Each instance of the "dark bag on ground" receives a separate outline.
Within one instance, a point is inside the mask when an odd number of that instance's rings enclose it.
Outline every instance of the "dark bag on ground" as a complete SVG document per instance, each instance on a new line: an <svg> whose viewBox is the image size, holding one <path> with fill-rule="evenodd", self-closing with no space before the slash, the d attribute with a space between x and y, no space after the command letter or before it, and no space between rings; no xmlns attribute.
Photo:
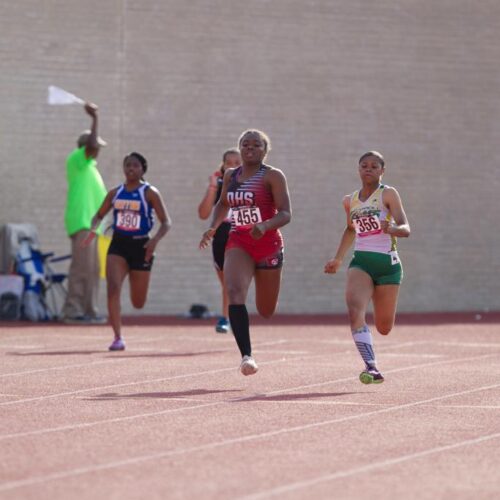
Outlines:
<svg viewBox="0 0 500 500"><path fill-rule="evenodd" d="M19 296L14 293L10 292L6 292L0 295L0 320L19 320L21 316L21 300Z"/></svg>

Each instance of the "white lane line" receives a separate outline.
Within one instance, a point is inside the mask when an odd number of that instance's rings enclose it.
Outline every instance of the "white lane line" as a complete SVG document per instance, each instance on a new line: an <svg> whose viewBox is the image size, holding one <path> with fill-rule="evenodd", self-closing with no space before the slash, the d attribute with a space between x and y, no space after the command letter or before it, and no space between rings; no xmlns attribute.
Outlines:
<svg viewBox="0 0 500 500"><path fill-rule="evenodd" d="M4 349L2 348L9 349L41 349L45 348L45 345L19 345L9 344L11 345L4 344L0 344L0 349Z"/></svg>
<svg viewBox="0 0 500 500"><path fill-rule="evenodd" d="M320 428L334 424L363 418L413 407L420 405L499 387L500 384L495 384L427 399L362 413L299 426L284 428L272 431L223 440L192 447L170 450L147 455L136 456L131 458L78 468L42 476L37 476L27 479L8 482L0 485L0 492L50 481L83 475L89 473L112 469L152 461L156 461L168 457L203 451L211 450L235 444L274 437L285 434ZM500 432L492 435L464 442L464 443L485 441L485 440L500 437ZM220 403L213 402L205 406L213 406ZM356 468L357 473L365 468ZM439 451L447 447L438 447ZM456 447L459 445L455 444L449 446ZM417 454L411 454L412 459ZM239 401L245 401L242 397Z"/></svg>
<svg viewBox="0 0 500 500"><path fill-rule="evenodd" d="M403 455L371 464L317 477L309 480L300 481L283 486L259 492L255 494L239 497L240 500L256 500L270 497L292 492L341 478L345 478L379 469L384 468L428 456L464 447L477 445L485 442L500 438L500 432L487 435L480 436L476 438L460 441L447 445L440 446L414 453Z"/></svg>
<svg viewBox="0 0 500 500"><path fill-rule="evenodd" d="M312 354L311 351L302 351L284 350L280 349L279 351L275 350L254 348L253 350L252 348L252 355L255 353L267 353L285 355L307 355Z"/></svg>
<svg viewBox="0 0 500 500"><path fill-rule="evenodd" d="M99 420L90 423L72 424L58 427L41 429L27 432L4 435L0 435L0 441L6 439L63 431L75 429L85 428L113 423L157 416L170 413L170 409L153 412L132 415L130 416ZM255 396L243 396L245 397L233 398L215 402L208 403L208 406L222 405L227 403L242 402L250 400L256 401ZM270 395L278 394L288 392L292 390L301 389L309 386L299 386L299 387L284 389L261 395L256 396L264 398ZM338 382L353 381L358 377L349 377L351 378L336 379L328 381L330 385ZM177 411L196 409L206 405L197 405L174 410ZM431 363L432 365L437 364L441 364L451 362L463 362L464 358L450 361L435 363ZM423 366L430 366L428 365L414 365L413 368L419 368ZM222 369L216 371L221 371L234 370L234 367L230 369ZM405 370L408 370L413 367L406 367ZM262 402L266 400L261 399L257 402ZM277 402L270 399L268 402ZM274 362L268 362L266 364L276 363ZM120 384L123 386L132 384ZM208 372L202 372L203 375ZM399 371L397 369L392 371ZM192 375L199 375L197 373ZM465 358L468 360L471 358ZM89 390L83 391L88 392Z"/></svg>
<svg viewBox="0 0 500 500"><path fill-rule="evenodd" d="M90 367L97 365L105 364L113 362L114 363L127 361L131 360L128 358L124 358L118 357L114 359L109 359L101 361L89 362L90 363L73 364L44 368L34 370L30 370L18 372L13 372L4 374L0 374L0 378L18 376L37 373L52 371L62 370L75 368Z"/></svg>
<svg viewBox="0 0 500 500"><path fill-rule="evenodd" d="M391 403L366 403L343 401L330 401L302 400L275 400L271 399L269 400L259 399L257 400L252 400L252 403L276 404L303 405L313 405L350 406L364 406L383 407L387 407L391 406ZM0 438L1 441L1 435Z"/></svg>
<svg viewBox="0 0 500 500"><path fill-rule="evenodd" d="M50 367L33 370L0 374L0 378L37 373L55 370L61 370L109 363L119 361L129 361L132 357L120 357L118 356L114 359L107 359L103 361L99 361L83 364L73 364ZM132 348L130 351L131 355L135 352L170 353L175 354L178 352L167 349L138 348ZM60 351L61 355L65 355L64 350L72 346L66 346L57 349L58 353ZM110 354L104 349L101 351L97 351L96 354ZM145 342L154 342L161 339L144 339ZM266 343L256 344L256 346L269 345L273 345L274 342L270 343ZM50 347L42 346L35 347L38 349L44 348L50 352ZM235 350L227 348L222 350L224 352L232 352ZM43 355L43 350L39 353L28 353L28 355L34 355L38 354ZM91 347L96 344L94 344L87 346L86 344L77 348ZM282 351L269 351L278 354L282 354ZM217 349L213 354L222 352ZM282 343L287 341L282 340L275 343ZM19 357L27 356L23 352ZM68 350L67 353L71 354L72 351ZM140 340L141 345L144 341Z"/></svg>
<svg viewBox="0 0 500 500"><path fill-rule="evenodd" d="M345 401L330 401L300 400L279 400L271 399L267 400L263 399L253 400L254 403L275 404L300 405L349 406L364 406L385 407L389 407L392 403L369 403ZM437 409L470 409L474 410L481 409L487 409L500 410L500 405L422 405L423 407ZM2 438L0 435L0 441Z"/></svg>
<svg viewBox="0 0 500 500"><path fill-rule="evenodd" d="M464 409L500 409L500 406L496 405L424 405L433 408L441 408L445 409L449 408Z"/></svg>
<svg viewBox="0 0 500 500"><path fill-rule="evenodd" d="M441 361L429 362L429 363L406 366L386 371L384 371L384 374L388 374L408 371L412 369L422 369L433 366L451 364L458 362L465 362L488 358L497 357L497 354L485 354L481 355L473 356L463 358L459 358ZM315 387L319 387L339 382L345 382L353 379L353 377L348 377L340 379L330 380L322 382L311 384L285 389L281 389L264 394L267 396L288 392L296 390L309 389Z"/></svg>
<svg viewBox="0 0 500 500"><path fill-rule="evenodd" d="M88 428L103 424L103 423L110 424L120 422L124 422L141 418L165 415L186 410L204 408L221 404L220 400L215 402L205 403L164 410L136 415L120 417L92 422L74 424L70 424L62 426L25 432L8 434L0 436L0 441L17 438L40 435L49 433ZM175 398L179 400L184 398Z"/></svg>
<svg viewBox="0 0 500 500"><path fill-rule="evenodd" d="M381 345L376 349L400 349L410 347L421 346L429 343L431 341L425 340L421 341L412 341L397 343L397 341L393 341L393 342L386 345Z"/></svg>
<svg viewBox="0 0 500 500"><path fill-rule="evenodd" d="M409 357L433 359L443 358L447 356L448 355L440 354L418 353L398 353L384 352L382 357Z"/></svg>
<svg viewBox="0 0 500 500"><path fill-rule="evenodd" d="M435 342L432 344L440 346L467 347L485 347L483 348L495 347L500 348L500 342L498 343L482 343L474 342L476 343L464 342L450 342L438 341L440 342Z"/></svg>
<svg viewBox="0 0 500 500"><path fill-rule="evenodd" d="M69 369L118 362L129 361L134 358L133 354L136 352L151 352L152 354L159 353L169 353L174 356L186 353L184 352L173 351L169 349L136 348L134 348L130 351L126 351L132 355L119 356L121 355L119 353L115 358L111 358L109 352L104 350L95 352L95 354L100 354L107 355L106 360L77 364L70 364L24 371L0 374L0 378L5 377L10 377L51 371ZM214 351L213 354L218 354L222 352L233 352L235 349L226 349ZM39 354L43 355L45 353L42 352L38 353L28 353L34 355ZM65 355L65 352L61 351L61 355ZM71 350L66 352L71 354Z"/></svg>
<svg viewBox="0 0 500 500"><path fill-rule="evenodd" d="M192 373L162 378L105 386L95 387L85 389L29 398L0 403L0 406L4 406L43 400L101 390L153 383L192 377L215 374L234 370L234 366L230 368L225 368ZM409 366L402 368L390 370L384 373L393 373L415 369L425 368L430 366L475 360L495 356L494 354L488 354L477 356L441 361ZM352 381L354 377L345 377L345 378L329 380L324 382L299 386L273 391L265 394L265 396L270 396L298 390L306 389L343 382ZM265 365L290 361L287 359L273 361L260 363L260 365ZM311 358L321 356L320 354L315 356L310 356Z"/></svg>
<svg viewBox="0 0 500 500"><path fill-rule="evenodd" d="M95 391L99 391L109 389L114 389L122 387L135 386L181 379L200 376L209 375L230 371L237 371L237 369L234 365L228 368L223 368L190 373L153 379L144 379L139 381L108 385L104 386L97 386L89 388L46 395L42 396L27 398L8 402L0 403L0 406L4 406L43 400L66 396L70 396ZM258 364L262 366L278 363L290 362L290 359L281 358L273 361L261 362ZM323 355L311 355L310 357L318 357Z"/></svg>

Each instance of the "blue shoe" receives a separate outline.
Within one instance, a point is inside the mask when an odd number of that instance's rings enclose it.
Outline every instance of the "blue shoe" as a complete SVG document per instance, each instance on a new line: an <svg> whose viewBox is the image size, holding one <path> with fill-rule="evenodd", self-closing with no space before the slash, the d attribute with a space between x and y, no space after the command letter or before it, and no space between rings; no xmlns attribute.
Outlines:
<svg viewBox="0 0 500 500"><path fill-rule="evenodd" d="M215 329L217 333L228 333L229 331L229 322L227 318L223 317L221 317L217 323Z"/></svg>

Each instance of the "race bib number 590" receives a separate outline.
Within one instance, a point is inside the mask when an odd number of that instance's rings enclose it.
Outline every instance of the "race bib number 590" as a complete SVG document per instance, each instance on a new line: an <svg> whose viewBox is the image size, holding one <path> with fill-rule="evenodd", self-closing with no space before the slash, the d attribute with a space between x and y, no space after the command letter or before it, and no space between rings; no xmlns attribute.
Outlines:
<svg viewBox="0 0 500 500"><path fill-rule="evenodd" d="M353 224L355 228L356 233L360 236L364 236L377 234L382 232L380 221L376 216L373 215L369 216L365 216L353 219Z"/></svg>
<svg viewBox="0 0 500 500"><path fill-rule="evenodd" d="M256 224L262 222L262 219L259 207L240 207L233 209L232 213L235 226L240 227L248 226Z"/></svg>
<svg viewBox="0 0 500 500"><path fill-rule="evenodd" d="M116 222L117 229L124 231L135 231L140 229L141 220L141 216L139 213L132 211L117 211L117 224Z"/></svg>

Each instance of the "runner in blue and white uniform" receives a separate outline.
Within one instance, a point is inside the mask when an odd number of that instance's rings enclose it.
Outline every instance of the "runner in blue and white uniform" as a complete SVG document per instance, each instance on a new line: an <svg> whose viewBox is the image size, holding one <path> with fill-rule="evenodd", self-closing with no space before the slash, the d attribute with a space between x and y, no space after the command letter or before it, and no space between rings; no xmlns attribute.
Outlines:
<svg viewBox="0 0 500 500"><path fill-rule="evenodd" d="M159 191L143 180L148 166L146 160L141 154L134 152L124 157L123 166L126 179L125 183L109 191L103 203L92 221L92 231L98 227L101 221L109 211L113 210L113 237L108 252L106 263L106 271L109 320L114 332L114 340L108 349L114 351L125 350L125 345L121 333L120 295L124 279L128 274L131 302L135 308L142 308L146 301L155 249L158 242L168 231L171 225L171 221ZM158 230L152 238L149 234L154 222L153 211L159 222ZM95 233L90 232L89 242Z"/></svg>
<svg viewBox="0 0 500 500"><path fill-rule="evenodd" d="M360 375L360 381L366 384L383 382L384 378L377 367L370 330L366 323L366 311L371 299L373 303L375 325L380 334L387 335L394 325L399 288L403 275L402 267L396 247L396 237L409 237L410 227L398 192L392 187L380 183L385 170L385 162L383 156L375 151L370 151L361 156L359 163L359 172L363 188L345 197L343 202L347 217L347 225L345 229L335 257L326 264L325 273L335 274L340 268L345 255L355 241L354 255L349 266L346 289L346 299L353 338L365 365L365 369Z"/></svg>

